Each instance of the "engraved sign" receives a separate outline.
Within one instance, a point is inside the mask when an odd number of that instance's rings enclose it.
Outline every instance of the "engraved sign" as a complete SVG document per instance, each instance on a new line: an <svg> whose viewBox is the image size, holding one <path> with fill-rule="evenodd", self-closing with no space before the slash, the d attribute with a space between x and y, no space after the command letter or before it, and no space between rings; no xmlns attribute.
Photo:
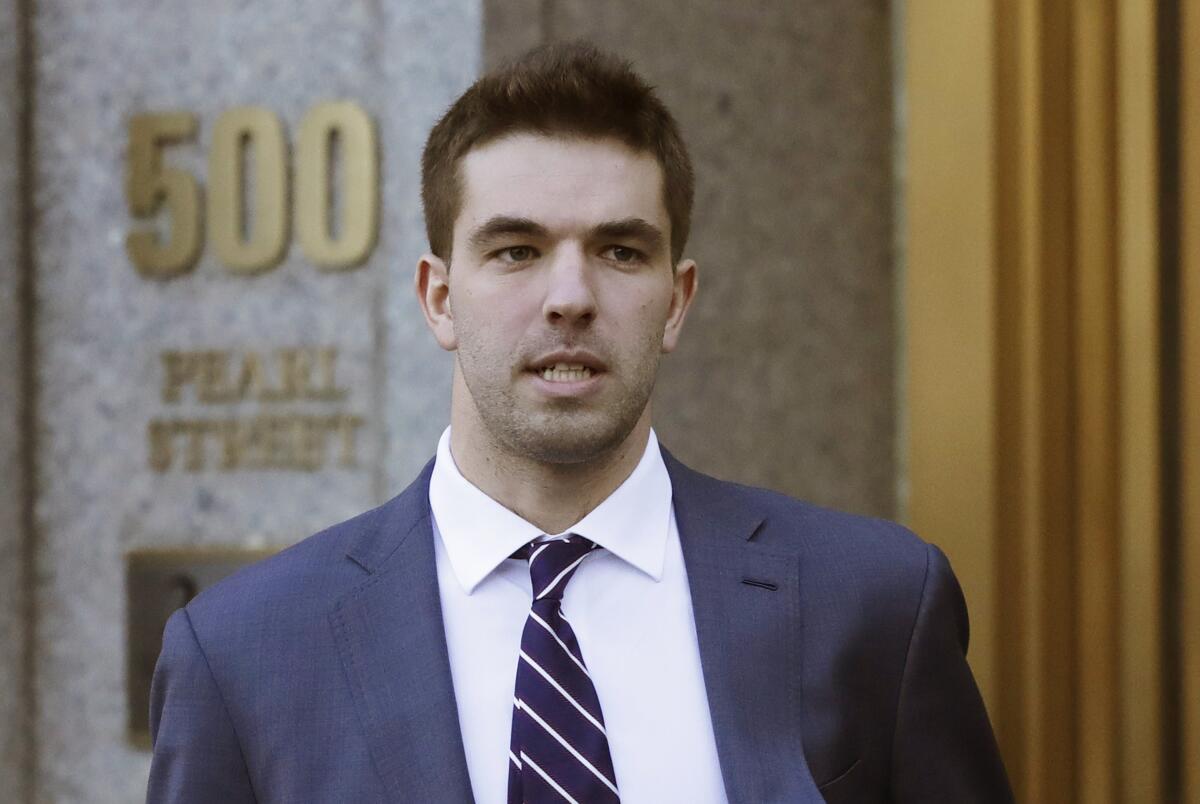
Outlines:
<svg viewBox="0 0 1200 804"><path fill-rule="evenodd" d="M278 114L260 106L238 106L219 114L213 126L207 164L207 196L195 175L166 163L165 148L194 140L200 127L196 115L183 111L142 113L130 118L126 195L130 214L137 223L126 236L126 251L135 270L147 279L170 280L190 273L200 258L204 232L215 255L231 275L254 276L275 268L286 256L292 224L303 254L321 270L338 271L360 266L368 259L377 239L379 219L378 143L374 124L361 106L351 101L332 101L314 105L301 120L295 152L295 185L291 187L287 135ZM335 346L301 346L270 349L171 349L160 352L161 400L165 405L226 406L222 416L162 415L146 424L148 465L155 473L257 470L317 471L329 467L352 469L358 467L357 437L365 418L342 407L349 393L335 381L338 352ZM323 407L285 408L289 403L326 403ZM259 408L247 414L246 404Z"/></svg>
<svg viewBox="0 0 1200 804"><path fill-rule="evenodd" d="M208 201L203 204L201 183L187 171L165 165L164 148L193 140L200 126L195 114L183 111L142 113L130 118L126 194L130 216L145 224L129 231L125 248L133 266L144 278L166 280L189 274L200 257L202 233L206 231L216 255L231 273L251 276L273 269L285 257L292 216L298 228L297 238L306 257L321 270L343 270L360 266L367 260L377 240L379 220L379 160L376 128L367 113L353 101L330 101L313 106L301 122L296 149L296 187L290 188L286 135L278 114L259 106L241 106L225 111L215 121L208 163ZM289 193L294 199L295 215L288 215ZM160 228L153 225L160 214L166 219Z"/></svg>
<svg viewBox="0 0 1200 804"><path fill-rule="evenodd" d="M335 405L347 399L349 391L336 383L338 349L332 346L299 346L264 351L223 349L167 350L160 354L162 377L160 400L167 405L179 405L185 401L201 406L232 406L255 402L261 409L251 415L230 415L209 417L167 416L152 419L147 426L148 463L157 474L177 470L188 472L255 470L317 471L329 467L352 469L358 467L357 436L366 419ZM330 411L278 410L282 405L301 402L336 403Z"/></svg>

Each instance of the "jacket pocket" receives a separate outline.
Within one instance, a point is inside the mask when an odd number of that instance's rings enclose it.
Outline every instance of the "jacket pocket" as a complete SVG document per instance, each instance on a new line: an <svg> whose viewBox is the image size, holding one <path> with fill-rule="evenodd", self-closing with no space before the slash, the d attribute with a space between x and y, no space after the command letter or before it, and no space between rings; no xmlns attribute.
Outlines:
<svg viewBox="0 0 1200 804"><path fill-rule="evenodd" d="M849 802L854 799L841 797L852 794L857 770L862 764L861 756L853 761L846 769L839 773L831 779L819 785L817 790L826 798L827 804L835 804L844 800Z"/></svg>

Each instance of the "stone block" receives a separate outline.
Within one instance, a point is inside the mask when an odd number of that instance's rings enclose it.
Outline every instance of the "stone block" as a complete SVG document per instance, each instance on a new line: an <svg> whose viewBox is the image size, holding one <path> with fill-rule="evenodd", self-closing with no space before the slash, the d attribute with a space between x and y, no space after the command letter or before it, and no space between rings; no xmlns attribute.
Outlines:
<svg viewBox="0 0 1200 804"><path fill-rule="evenodd" d="M425 244L419 201L419 152L431 124L478 72L481 10L470 0L400 3L273 0L208 4L158 0L114 4L94 0L42 0L36 14L37 269L39 418L38 579L39 795L53 801L126 802L142 798L150 756L127 735L125 555L136 548L280 547L378 503L403 487L428 459L447 420L450 364L429 336L411 291L412 269ZM297 211L301 167L328 144L323 136L303 147L299 135L307 115L321 103L346 100L359 104L377 126L380 172L378 240L363 266L323 271L301 242L322 227L304 229ZM135 114L194 114L195 134L161 147L161 168L192 176L200 189L201 253L193 267L172 278L150 278L136 270L125 243L130 231L149 229L171 238L166 208L144 221L131 206L125 177L132 158L154 179L157 157L130 155L129 124ZM225 197L219 174L246 168L245 198L291 177L283 208L288 228L281 262L251 276L235 272L239 259L258 264L247 243L270 229L270 206L231 224L206 199ZM284 148L275 155L271 126L228 115L243 105L260 107L282 123ZM345 132L336 138L334 178L340 187L358 144ZM254 127L249 150L239 157L240 129L219 127L221 120ZM337 193L328 219L350 200ZM234 242L234 252L217 250L220 238ZM173 220L190 219L185 203ZM278 155L283 174L269 172Z"/></svg>

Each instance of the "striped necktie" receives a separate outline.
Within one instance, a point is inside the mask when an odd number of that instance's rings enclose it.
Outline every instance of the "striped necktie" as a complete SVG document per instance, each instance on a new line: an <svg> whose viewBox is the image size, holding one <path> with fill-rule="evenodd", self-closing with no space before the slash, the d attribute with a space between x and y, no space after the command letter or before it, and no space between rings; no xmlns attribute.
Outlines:
<svg viewBox="0 0 1200 804"><path fill-rule="evenodd" d="M564 589L583 559L600 546L574 534L564 539L529 544L513 556L529 560L534 599L522 636L516 679L509 759L508 804L620 802L599 700L575 636L560 607Z"/></svg>

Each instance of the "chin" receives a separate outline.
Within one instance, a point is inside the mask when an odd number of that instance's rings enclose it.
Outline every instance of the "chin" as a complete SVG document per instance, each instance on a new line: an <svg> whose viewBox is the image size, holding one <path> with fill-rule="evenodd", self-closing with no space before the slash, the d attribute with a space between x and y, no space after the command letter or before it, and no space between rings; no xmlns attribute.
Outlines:
<svg viewBox="0 0 1200 804"><path fill-rule="evenodd" d="M545 417L539 422L527 421L513 427L505 427L506 433L501 439L514 454L543 463L567 465L587 463L612 453L626 440L636 425L639 417L627 417L616 420L606 416L602 422L568 414Z"/></svg>

